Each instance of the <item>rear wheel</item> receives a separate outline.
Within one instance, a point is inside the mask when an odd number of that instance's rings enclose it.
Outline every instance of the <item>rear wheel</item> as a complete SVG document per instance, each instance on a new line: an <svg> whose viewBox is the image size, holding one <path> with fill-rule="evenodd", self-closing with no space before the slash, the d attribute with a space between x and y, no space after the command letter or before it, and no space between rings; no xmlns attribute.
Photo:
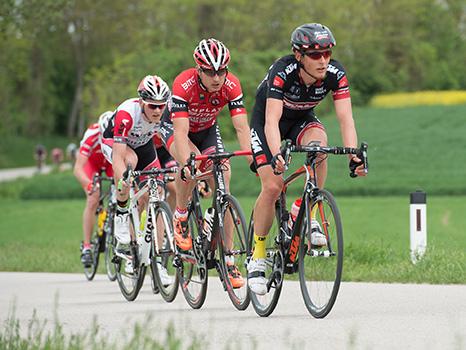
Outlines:
<svg viewBox="0 0 466 350"><path fill-rule="evenodd" d="M208 273L205 258L201 247L196 242L196 238L202 233L202 222L197 222L194 212L190 209L189 218L189 227L192 239L193 239L193 248L188 254L180 254L181 258L179 262L180 266L178 269L179 281L182 291L186 300L191 307L198 310L204 303L206 296L208 280ZM192 252L196 248L196 255Z"/></svg>
<svg viewBox="0 0 466 350"><path fill-rule="evenodd" d="M173 233L172 214L170 208L166 202L161 202L156 206L150 206L151 216L156 224L152 236L152 249L153 255L151 259L151 270L153 279L156 283L158 290L165 301L171 302L175 299L178 289L178 275L173 263L175 255ZM156 242L158 247L157 253Z"/></svg>
<svg viewBox="0 0 466 350"><path fill-rule="evenodd" d="M330 312L336 300L340 285L343 265L343 240L342 225L338 208L332 195L327 191L321 189L316 197L316 201L312 203L312 211L314 223L309 225L311 214L310 208L311 204L307 196L303 205L306 205L306 210L303 218L301 230L301 240L299 250L299 274L301 289L305 304L311 315L317 318L323 318ZM327 244L324 246L314 246L311 242L311 232L320 226L322 233L326 236ZM317 221L318 225L314 222Z"/></svg>
<svg viewBox="0 0 466 350"><path fill-rule="evenodd" d="M248 306L250 302L247 285L247 230L246 221L243 212L237 199L230 195L224 195L225 212L223 214L223 219L224 227L219 230L224 244L219 244L220 259L221 269L224 275L224 282L229 296L234 306L239 310L245 310ZM230 280L228 276L229 270L234 280ZM231 232L230 239L226 232Z"/></svg>
<svg viewBox="0 0 466 350"><path fill-rule="evenodd" d="M95 223L92 231L91 240L91 250L92 262L90 266L84 266L84 273L86 277L89 281L93 280L98 268L99 261L100 243L101 241L99 236L98 217L100 212L98 209L95 216Z"/></svg>
<svg viewBox="0 0 466 350"><path fill-rule="evenodd" d="M267 293L264 295L259 295L249 290L249 293L254 309L259 316L266 317L270 315L274 310L278 302L283 283L284 259L282 252L277 246L275 242L276 237L278 237L280 232L280 217L278 209L266 240L266 266L265 277L267 280ZM248 255L252 257L253 239L253 222L251 218L248 239L249 237Z"/></svg>

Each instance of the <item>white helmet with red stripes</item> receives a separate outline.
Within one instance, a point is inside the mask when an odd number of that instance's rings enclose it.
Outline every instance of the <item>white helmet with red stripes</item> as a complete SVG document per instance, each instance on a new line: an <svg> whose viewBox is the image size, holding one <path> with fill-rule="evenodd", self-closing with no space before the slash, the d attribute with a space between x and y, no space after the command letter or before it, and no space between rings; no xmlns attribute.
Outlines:
<svg viewBox="0 0 466 350"><path fill-rule="evenodd" d="M227 68L228 64L230 60L230 53L227 47L221 42L213 38L201 40L198 45L195 49L193 55L195 61L201 68L208 69L212 69L216 71L220 69Z"/></svg>
<svg viewBox="0 0 466 350"><path fill-rule="evenodd" d="M170 90L167 84L164 80L159 77L155 75L148 75L142 79L138 87L138 94L143 101L148 102L166 102L170 94Z"/></svg>

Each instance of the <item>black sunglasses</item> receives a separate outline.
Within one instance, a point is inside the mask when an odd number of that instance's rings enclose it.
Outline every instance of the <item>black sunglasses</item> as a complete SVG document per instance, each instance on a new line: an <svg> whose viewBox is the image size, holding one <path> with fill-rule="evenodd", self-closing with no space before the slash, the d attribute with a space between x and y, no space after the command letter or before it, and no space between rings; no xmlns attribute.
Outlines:
<svg viewBox="0 0 466 350"><path fill-rule="evenodd" d="M219 77L223 77L228 71L228 69L226 68L222 68L218 70L208 69L201 68L201 71L206 74L206 75L210 77L215 77L213 76L218 75Z"/></svg>

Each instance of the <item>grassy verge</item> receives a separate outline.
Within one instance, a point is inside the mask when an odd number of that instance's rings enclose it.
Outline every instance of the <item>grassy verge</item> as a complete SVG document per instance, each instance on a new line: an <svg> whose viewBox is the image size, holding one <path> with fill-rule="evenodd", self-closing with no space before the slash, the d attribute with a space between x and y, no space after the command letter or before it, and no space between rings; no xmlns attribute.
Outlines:
<svg viewBox="0 0 466 350"><path fill-rule="evenodd" d="M80 332L65 333L63 325L56 319L50 326L47 320L41 320L35 311L28 322L26 331L24 326L15 316L15 308L13 308L5 321L4 326L0 328L0 349L20 350L33 350L44 349L53 350L108 349L168 349L172 350L179 349L201 349L201 343L195 334L188 338L183 339L175 334L175 327L171 324L165 329L148 332L147 328L153 321L150 314L143 323L135 323L131 332L125 339L109 339L108 335L101 333L97 318L96 317L90 327L84 331Z"/></svg>
<svg viewBox="0 0 466 350"><path fill-rule="evenodd" d="M409 201L407 197L343 197L337 199L343 219L345 243L344 281L362 281L432 283L466 283L466 236L464 235L466 203L465 197L429 197L427 207L428 250L424 259L417 265L412 265L409 258ZM0 202L0 271L83 272L79 260L79 243L82 239L81 226L81 216L85 201L74 200L66 201L29 201L12 200ZM250 197L241 197L240 201L248 219L255 199Z"/></svg>

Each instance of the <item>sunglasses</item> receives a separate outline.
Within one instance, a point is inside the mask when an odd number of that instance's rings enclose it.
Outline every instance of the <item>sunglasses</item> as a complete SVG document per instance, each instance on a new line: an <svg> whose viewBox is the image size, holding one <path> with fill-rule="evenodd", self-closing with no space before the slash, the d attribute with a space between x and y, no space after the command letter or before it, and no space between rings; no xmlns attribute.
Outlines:
<svg viewBox="0 0 466 350"><path fill-rule="evenodd" d="M167 103L156 104L150 103L146 103L146 105L147 105L149 109L154 110L158 108L162 110L163 109L165 108L166 104Z"/></svg>
<svg viewBox="0 0 466 350"><path fill-rule="evenodd" d="M228 69L227 68L223 68L218 70L208 69L201 68L201 71L209 77L213 77L216 75L220 76L218 77L223 77L228 71Z"/></svg>
<svg viewBox="0 0 466 350"><path fill-rule="evenodd" d="M325 51L312 51L304 52L304 54L314 60L318 60L322 57L324 57L324 59L328 59L331 56L332 52L331 50L327 50Z"/></svg>

